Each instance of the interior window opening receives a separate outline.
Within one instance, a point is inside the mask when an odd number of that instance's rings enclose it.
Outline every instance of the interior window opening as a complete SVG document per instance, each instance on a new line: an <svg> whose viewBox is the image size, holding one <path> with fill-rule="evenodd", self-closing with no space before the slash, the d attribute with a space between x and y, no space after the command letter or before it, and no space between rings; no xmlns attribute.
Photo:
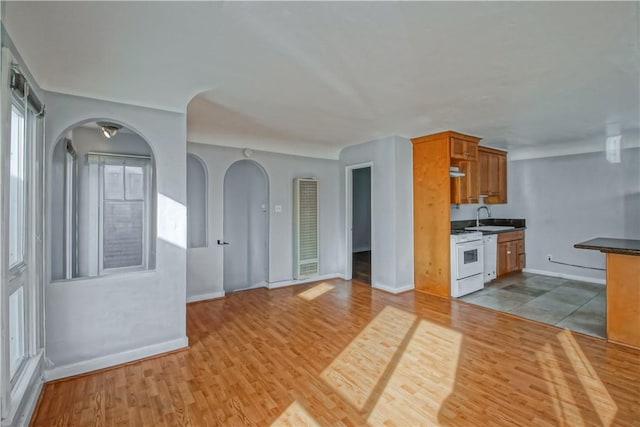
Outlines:
<svg viewBox="0 0 640 427"><path fill-rule="evenodd" d="M52 281L86 277L94 277L155 268L155 221L156 199L153 151L144 139L126 127L104 122L92 122L72 129L59 142L54 149L52 161L53 184L51 202L52 220L51 257Z"/></svg>

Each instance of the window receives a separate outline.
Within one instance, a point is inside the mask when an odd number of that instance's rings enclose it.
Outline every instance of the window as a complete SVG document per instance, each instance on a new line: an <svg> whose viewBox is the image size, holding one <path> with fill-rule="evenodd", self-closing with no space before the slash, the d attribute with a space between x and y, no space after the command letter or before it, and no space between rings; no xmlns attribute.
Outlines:
<svg viewBox="0 0 640 427"><path fill-rule="evenodd" d="M24 261L25 232L26 228L26 211L25 207L26 195L26 148L24 132L25 130L25 120L23 110L17 105L13 103L11 111L10 178L10 206L9 219L10 223L9 232L9 265L11 269Z"/></svg>
<svg viewBox="0 0 640 427"><path fill-rule="evenodd" d="M7 225L0 230L0 239L7 249L0 279L3 297L0 301L2 316L2 341L0 345L2 363L0 367L0 392L2 424L13 425L18 408L15 402L21 402L25 392L25 386L33 380L42 356L43 341L42 336L43 246L43 193L44 177L42 163L44 148L43 133L44 107L31 87L12 60L10 52L3 48L2 74L9 77L10 85L1 87L0 92L7 103L7 108L3 110L2 124L6 124L8 141L0 155L0 161L3 165L1 183L7 191L5 208L0 214L0 222Z"/></svg>
<svg viewBox="0 0 640 427"><path fill-rule="evenodd" d="M93 204L92 209L96 212L98 236L94 240L94 253L97 258L95 275L107 274L126 269L148 269L151 201L151 169L149 159L123 156L103 155L91 155L89 156L90 174L98 184L99 196Z"/></svg>
<svg viewBox="0 0 640 427"><path fill-rule="evenodd" d="M25 356L26 345L25 316L25 289L28 276L26 247L27 237L27 225L29 220L28 209L28 169L27 144L29 135L25 136L26 126L24 108L19 99L13 98L11 109L10 171L9 208L9 376L12 381L22 364ZM34 116L30 113L29 118Z"/></svg>
<svg viewBox="0 0 640 427"><path fill-rule="evenodd" d="M16 372L25 356L25 322L24 295L23 287L19 287L16 291L11 294L9 298L9 321L10 329L9 333L10 345L9 359L10 373L10 378L14 378Z"/></svg>

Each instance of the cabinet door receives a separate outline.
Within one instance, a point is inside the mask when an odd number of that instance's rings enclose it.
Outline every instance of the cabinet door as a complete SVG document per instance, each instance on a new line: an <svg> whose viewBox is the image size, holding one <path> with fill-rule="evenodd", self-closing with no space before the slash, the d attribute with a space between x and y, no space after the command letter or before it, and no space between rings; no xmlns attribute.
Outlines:
<svg viewBox="0 0 640 427"><path fill-rule="evenodd" d="M451 203L458 204L465 204L478 203L478 166L476 161L462 161L455 163L466 176L451 179Z"/></svg>
<svg viewBox="0 0 640 427"><path fill-rule="evenodd" d="M521 270L525 268L526 266L526 256L524 253L520 253L518 256L518 270Z"/></svg>
<svg viewBox="0 0 640 427"><path fill-rule="evenodd" d="M465 154L466 150L466 141L453 137L452 136L450 140L451 150L450 148L451 154L451 159L459 159L463 160L467 158Z"/></svg>
<svg viewBox="0 0 640 427"><path fill-rule="evenodd" d="M513 241L508 243L507 254L507 262L508 266L507 268L508 272L513 272L518 270L519 262L519 257L517 251L517 241Z"/></svg>
<svg viewBox="0 0 640 427"><path fill-rule="evenodd" d="M496 264L497 277L501 276L508 273L508 262L507 255L509 243L507 242L505 243L498 243L497 246L497 266Z"/></svg>
<svg viewBox="0 0 640 427"><path fill-rule="evenodd" d="M478 173L479 191L479 195L490 196L489 183L489 160L490 154L485 151L478 150Z"/></svg>
<svg viewBox="0 0 640 427"><path fill-rule="evenodd" d="M495 154L488 154L488 194L491 196L497 195L498 197L500 194L499 169L499 156Z"/></svg>
<svg viewBox="0 0 640 427"><path fill-rule="evenodd" d="M450 137L450 143L451 147L450 150L452 159L469 160L477 160L478 156L478 146L477 142L460 139L455 137Z"/></svg>
<svg viewBox="0 0 640 427"><path fill-rule="evenodd" d="M477 160L478 158L478 144L477 142L469 141L465 141L465 145L464 150L465 158L469 160Z"/></svg>
<svg viewBox="0 0 640 427"><path fill-rule="evenodd" d="M499 197L500 203L507 203L507 160L506 155L507 154L498 156L498 175Z"/></svg>
<svg viewBox="0 0 640 427"><path fill-rule="evenodd" d="M497 275L498 277L521 269L520 265L521 261L520 257L517 252L517 242L513 241L508 241L510 242L498 243L497 248Z"/></svg>

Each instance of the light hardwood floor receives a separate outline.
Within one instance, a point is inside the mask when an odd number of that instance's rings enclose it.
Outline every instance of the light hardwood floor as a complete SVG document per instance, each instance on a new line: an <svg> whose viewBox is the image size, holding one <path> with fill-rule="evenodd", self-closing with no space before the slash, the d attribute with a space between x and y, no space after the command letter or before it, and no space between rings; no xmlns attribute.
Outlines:
<svg viewBox="0 0 640 427"><path fill-rule="evenodd" d="M470 426L491 425L640 425L640 352L631 349L463 303L412 292L394 296L357 283L336 280L274 290L260 289L234 293L224 299L187 305L189 350L46 385L32 426L96 425L166 426L251 425L385 425L389 426L444 425Z"/></svg>

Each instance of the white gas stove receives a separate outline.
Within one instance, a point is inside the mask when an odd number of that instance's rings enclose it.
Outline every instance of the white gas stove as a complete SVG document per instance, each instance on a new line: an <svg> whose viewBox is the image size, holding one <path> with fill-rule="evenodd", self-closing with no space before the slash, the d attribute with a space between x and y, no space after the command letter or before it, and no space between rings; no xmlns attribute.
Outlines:
<svg viewBox="0 0 640 427"><path fill-rule="evenodd" d="M450 239L451 259L451 295L454 297L460 297L484 288L483 271L484 266L483 251L483 233L475 231L461 231L452 231Z"/></svg>

